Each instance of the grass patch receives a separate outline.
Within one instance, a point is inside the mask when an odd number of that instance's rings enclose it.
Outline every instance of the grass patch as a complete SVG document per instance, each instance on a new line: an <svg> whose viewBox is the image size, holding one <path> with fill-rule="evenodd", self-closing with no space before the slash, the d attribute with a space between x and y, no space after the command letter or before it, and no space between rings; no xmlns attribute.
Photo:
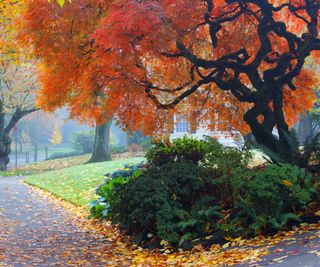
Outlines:
<svg viewBox="0 0 320 267"><path fill-rule="evenodd" d="M95 198L95 190L105 179L104 175L117 169L122 167L126 163L137 163L142 161L145 159L140 157L141 158L128 158L116 160L108 162L89 164L85 164L62 169L33 175L26 178L25 182L31 185L36 186L49 192L61 198L74 204L84 206L82 207L87 207L91 200Z"/></svg>
<svg viewBox="0 0 320 267"><path fill-rule="evenodd" d="M66 144L62 145L50 146L48 151L49 157L53 154L60 153L69 153L74 151L74 149L69 145L64 145Z"/></svg>
<svg viewBox="0 0 320 267"><path fill-rule="evenodd" d="M31 172L25 171L14 170L10 170L8 171L1 171L0 173L0 177L4 177L17 176L26 176L32 174Z"/></svg>

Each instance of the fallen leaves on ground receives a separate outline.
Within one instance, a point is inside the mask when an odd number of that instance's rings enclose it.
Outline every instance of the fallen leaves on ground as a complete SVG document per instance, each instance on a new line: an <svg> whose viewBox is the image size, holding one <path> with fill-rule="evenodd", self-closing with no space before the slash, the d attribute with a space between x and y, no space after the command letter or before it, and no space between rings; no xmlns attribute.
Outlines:
<svg viewBox="0 0 320 267"><path fill-rule="evenodd" d="M261 236L247 240L239 238L232 239L224 245L213 245L209 250L205 251L201 248L196 247L191 251L185 251L173 252L167 249L165 252L145 250L132 244L128 237L120 233L119 228L113 225L109 222L104 222L88 219L88 214L85 209L73 205L60 199L53 197L48 193L41 190L33 189L44 198L61 206L70 213L70 218L76 226L82 229L88 233L94 233L105 239L109 245L109 250L97 252L97 254L103 261L106 257L113 263L120 264L121 258L126 261L129 260L131 266L226 266L233 266L239 264L254 264L260 262L262 258L270 253L272 247L281 242L291 242L296 240L294 235L299 234L301 235L307 231L320 229L320 224L308 225L304 224L300 227L289 231L280 232L274 236L270 237ZM287 254L272 260L279 262L288 257L290 253L285 253ZM313 235L307 238L313 240L313 236L320 237L320 230ZM278 248L278 252L283 251ZM297 251L292 253L298 253Z"/></svg>
<svg viewBox="0 0 320 267"><path fill-rule="evenodd" d="M204 250L200 245L195 247L192 251L182 251L174 252L169 248L164 251L154 250L156 251L145 250L137 246L133 246L128 236L123 235L117 227L108 222L104 222L88 219L88 212L82 208L61 200L42 190L30 187L18 182L12 183L1 188L0 205L0 262L5 266L17 265L22 266L140 266L234 266L240 264L244 266L258 266L265 256L269 254L275 254L269 263L281 262L292 255L296 255L300 251L287 251L283 249L286 245L301 242L308 245L309 253L320 257L318 247L311 242L320 237L320 224L308 225L303 225L290 231L281 232L272 237L258 237L248 240L238 238L229 240L225 246L214 245L208 250ZM305 233L310 230L314 230L309 235ZM6 178L9 184L11 178ZM296 237L303 236L302 240Z"/></svg>
<svg viewBox="0 0 320 267"><path fill-rule="evenodd" d="M86 154L86 155L57 159L37 162L19 167L16 170L12 169L12 170L8 172L8 174L13 173L12 177L16 173L41 173L46 171L57 170L74 166L81 165L89 161L91 155L90 154ZM113 160L120 159L135 157L144 157L144 152L137 152L131 153L128 152L124 153L116 154L112 155ZM5 175L8 176L10 175Z"/></svg>

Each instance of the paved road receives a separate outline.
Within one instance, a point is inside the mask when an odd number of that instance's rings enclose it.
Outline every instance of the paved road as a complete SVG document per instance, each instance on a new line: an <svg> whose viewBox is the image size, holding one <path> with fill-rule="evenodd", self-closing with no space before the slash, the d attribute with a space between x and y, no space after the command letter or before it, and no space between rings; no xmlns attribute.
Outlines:
<svg viewBox="0 0 320 267"><path fill-rule="evenodd" d="M109 243L102 237L78 228L74 224L70 215L64 209L46 201L21 182L22 177L0 177L0 266L41 266L45 267L52 266L116 266L108 260L108 254L103 252L111 251ZM122 266L129 266L124 262Z"/></svg>
<svg viewBox="0 0 320 267"><path fill-rule="evenodd" d="M251 266L264 266L287 267L320 267L320 231L319 230L315 231L311 231L306 233L297 234L290 239L286 241L278 243L273 246L269 248L270 254L262 259L263 260L256 265L248 265ZM237 267L249 267L245 264L236 266Z"/></svg>

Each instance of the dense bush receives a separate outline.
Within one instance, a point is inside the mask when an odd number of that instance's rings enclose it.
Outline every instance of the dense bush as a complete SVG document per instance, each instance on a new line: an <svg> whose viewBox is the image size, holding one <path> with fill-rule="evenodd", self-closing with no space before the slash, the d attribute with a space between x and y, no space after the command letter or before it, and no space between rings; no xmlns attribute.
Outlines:
<svg viewBox="0 0 320 267"><path fill-rule="evenodd" d="M214 187L206 169L189 161L179 161L172 164L163 166L161 168L151 167L137 179L131 179L124 185L119 193L119 198L115 205L112 219L125 225L136 234L141 232L157 234L160 238L168 241L172 243L177 243L184 239L201 237L207 232L213 230L216 222L221 216L213 195L213 191Z"/></svg>
<svg viewBox="0 0 320 267"><path fill-rule="evenodd" d="M148 243L163 239L176 246L190 244L190 240L197 239L204 240L207 235L213 236L219 233L225 236L236 235L253 235L261 233L269 233L288 226L293 221L299 221L299 216L309 202L317 198L317 193L312 183L311 176L307 175L305 170L293 165L285 164L271 164L265 168L249 169L248 164L252 156L247 147L241 150L232 148L225 148L212 138L202 141L186 138L182 138L172 142L164 141L155 143L147 155L148 165L128 166L109 175L106 183L100 187L97 192L101 198L94 203L91 210L94 217L104 217L122 225L130 233L136 236L135 240L139 243L143 242Z"/></svg>
<svg viewBox="0 0 320 267"><path fill-rule="evenodd" d="M204 159L209 149L208 142L196 140L191 138L183 137L184 138L179 138L172 141L172 144L170 141L162 140L155 143L153 145L146 155L146 157L149 163L154 166L159 166L175 162L175 161L184 160L190 161L196 164L200 161ZM213 139L215 143L219 143Z"/></svg>
<svg viewBox="0 0 320 267"><path fill-rule="evenodd" d="M234 220L241 223L236 231L240 233L251 233L255 234L263 232L278 230L286 226L290 220L300 221L299 217L295 212L300 211L305 209L307 204L311 201L313 194L316 194L316 191L312 184L312 177L306 174L304 170L296 166L285 164L275 165L277 164L271 164L264 170L257 171L251 170L240 173L233 177L233 185L235 197L235 207L237 210Z"/></svg>
<svg viewBox="0 0 320 267"><path fill-rule="evenodd" d="M92 131L76 131L78 132L74 132L72 136L72 145L75 150L80 152L81 154L90 153L93 151L94 143L94 132Z"/></svg>

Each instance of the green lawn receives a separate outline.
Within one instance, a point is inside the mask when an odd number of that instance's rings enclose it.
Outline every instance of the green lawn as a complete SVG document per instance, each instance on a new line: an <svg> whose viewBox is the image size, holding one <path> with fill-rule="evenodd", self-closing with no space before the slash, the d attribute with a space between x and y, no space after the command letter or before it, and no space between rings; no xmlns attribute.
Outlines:
<svg viewBox="0 0 320 267"><path fill-rule="evenodd" d="M14 170L4 171L0 171L0 178L3 177L18 176L24 176L32 174L31 172L25 171L16 170L12 169Z"/></svg>
<svg viewBox="0 0 320 267"><path fill-rule="evenodd" d="M32 175L26 178L25 182L43 189L74 204L75 204L87 207L89 203L95 196L95 190L105 179L104 174L111 172L122 167L126 163L138 163L144 160L144 158L128 158L124 159L116 160L108 162L89 164L85 164L48 172Z"/></svg>

